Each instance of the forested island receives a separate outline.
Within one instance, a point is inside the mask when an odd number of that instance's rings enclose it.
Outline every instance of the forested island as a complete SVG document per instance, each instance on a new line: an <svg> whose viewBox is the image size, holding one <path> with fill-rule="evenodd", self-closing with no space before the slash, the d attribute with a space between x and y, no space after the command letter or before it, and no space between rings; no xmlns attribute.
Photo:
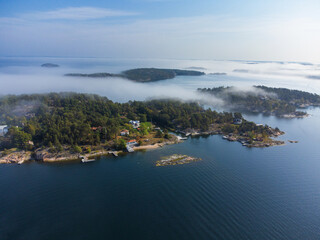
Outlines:
<svg viewBox="0 0 320 240"><path fill-rule="evenodd" d="M274 88L263 86L254 86L253 89L246 91L232 87L200 88L197 90L202 93L212 95L217 98L222 99L227 106L232 110L235 109L242 112L246 112L263 113L269 115L275 115L281 117L293 118L296 117L303 117L308 116L306 112L296 110L299 108L305 108L311 106L320 106L320 97L319 95L297 90L292 90L284 88Z"/></svg>
<svg viewBox="0 0 320 240"><path fill-rule="evenodd" d="M60 66L57 64L49 63L45 63L40 66L42 67L51 68L55 68Z"/></svg>
<svg viewBox="0 0 320 240"><path fill-rule="evenodd" d="M65 74L65 76L82 77L100 78L111 77L120 77L128 79L133 81L140 82L150 82L169 79L175 78L177 76L200 76L206 74L203 72L191 70L168 69L146 68L136 68L138 69L133 69L122 72L121 74L103 73L84 74L80 73L73 73Z"/></svg>
<svg viewBox="0 0 320 240"><path fill-rule="evenodd" d="M74 73L68 73L70 74L65 74L65 76L74 77L84 77L95 78L99 78L116 77L125 77L125 76L120 74L104 73L94 73L90 74Z"/></svg>
<svg viewBox="0 0 320 240"><path fill-rule="evenodd" d="M168 132L179 132L186 135L219 134L223 135L230 141L240 141L243 145L251 147L263 147L283 144L283 141L277 141L271 138L283 134L279 129L260 125L245 120L240 113L219 113L210 109L205 109L197 103L186 103L176 100L131 101L127 103L115 103L107 98L96 95L72 93L49 93L51 94L13 95L5 96L0 98L0 125L8 125L8 132L0 137L0 162L15 162L32 159L53 161L71 158L79 158L80 154L86 154L90 157L100 153L104 155L108 151L127 151L144 146L147 148L156 144L169 144L178 142L178 139Z"/></svg>

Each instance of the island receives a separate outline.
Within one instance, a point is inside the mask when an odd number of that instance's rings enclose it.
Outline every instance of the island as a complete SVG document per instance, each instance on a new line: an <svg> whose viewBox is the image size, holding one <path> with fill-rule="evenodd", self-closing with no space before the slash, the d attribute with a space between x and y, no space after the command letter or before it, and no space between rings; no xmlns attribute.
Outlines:
<svg viewBox="0 0 320 240"><path fill-rule="evenodd" d="M203 67L199 67L193 66L192 67L188 67L187 69L196 70L207 70L207 69Z"/></svg>
<svg viewBox="0 0 320 240"><path fill-rule="evenodd" d="M220 76L227 75L227 73L221 72L217 72L213 73L209 73L208 75L215 75Z"/></svg>
<svg viewBox="0 0 320 240"><path fill-rule="evenodd" d="M157 167L163 166L174 165L179 165L186 164L202 160L201 158L197 158L185 155L175 154L170 156L164 157L160 160L157 161L156 164Z"/></svg>
<svg viewBox="0 0 320 240"><path fill-rule="evenodd" d="M99 78L116 77L124 77L124 76L120 74L104 73L94 73L90 74L74 73L67 73L69 74L65 74L65 76L72 77L84 77L95 78Z"/></svg>
<svg viewBox="0 0 320 240"><path fill-rule="evenodd" d="M249 73L249 70L245 69L234 69L233 72L244 73Z"/></svg>
<svg viewBox="0 0 320 240"><path fill-rule="evenodd" d="M274 88L263 86L253 86L252 89L245 90L233 87L202 88L199 88L198 91L206 95L214 96L216 98L223 100L225 106L232 110L236 110L242 112L262 113L268 115L273 115L286 118L299 118L308 116L307 112L296 110L299 109L311 106L320 106L320 97L319 95L297 90L292 90L284 88Z"/></svg>
<svg viewBox="0 0 320 240"><path fill-rule="evenodd" d="M89 74L75 73L71 73L65 74L65 76L78 77L104 78L109 77L119 77L131 80L137 82L150 82L162 80L172 79L176 77L177 76L200 76L206 74L203 72L191 70L168 69L148 68L138 68L136 69L126 70L120 74L104 73L95 73Z"/></svg>
<svg viewBox="0 0 320 240"><path fill-rule="evenodd" d="M42 67L51 68L55 68L60 66L57 64L49 63L45 63L40 66Z"/></svg>
<svg viewBox="0 0 320 240"><path fill-rule="evenodd" d="M228 135L229 140L236 140L248 147L265 147L285 144L272 138L284 134L279 129L261 125L245 120L240 113L221 113L204 108L195 102L183 102L178 100L166 99L147 101L131 101L127 103L116 103L105 97L90 94L68 93L49 93L51 94L9 95L0 98L0 125L6 126L7 131L0 136L0 163L8 163L15 162L22 163L33 159L40 161L61 161L72 159L88 158L106 154L118 155L120 153L159 147L180 142L179 138L171 133L178 133L190 136L217 134L224 136Z"/></svg>
<svg viewBox="0 0 320 240"><path fill-rule="evenodd" d="M316 80L320 80L320 76L318 75L308 75L307 78Z"/></svg>

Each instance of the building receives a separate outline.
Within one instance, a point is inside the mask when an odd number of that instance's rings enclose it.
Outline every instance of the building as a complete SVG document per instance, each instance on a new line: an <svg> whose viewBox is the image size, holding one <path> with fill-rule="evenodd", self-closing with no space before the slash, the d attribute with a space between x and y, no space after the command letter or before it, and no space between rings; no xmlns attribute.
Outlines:
<svg viewBox="0 0 320 240"><path fill-rule="evenodd" d="M99 131L103 130L102 129L102 127L100 126L96 127L91 127L91 130L96 131L98 130Z"/></svg>
<svg viewBox="0 0 320 240"><path fill-rule="evenodd" d="M120 135L121 136L128 136L129 135L129 131L125 129L123 130L121 130Z"/></svg>
<svg viewBox="0 0 320 240"><path fill-rule="evenodd" d="M234 119L233 123L237 125L243 124L242 123L242 119L237 118L235 119Z"/></svg>
<svg viewBox="0 0 320 240"><path fill-rule="evenodd" d="M138 145L138 142L134 139L132 140L131 140L127 142L127 146L133 147L134 146Z"/></svg>
<svg viewBox="0 0 320 240"><path fill-rule="evenodd" d="M3 136L8 132L8 128L9 129L7 125L0 125L0 136Z"/></svg>
<svg viewBox="0 0 320 240"><path fill-rule="evenodd" d="M129 122L132 126L134 129L141 127L140 126L140 121L138 121L130 120Z"/></svg>

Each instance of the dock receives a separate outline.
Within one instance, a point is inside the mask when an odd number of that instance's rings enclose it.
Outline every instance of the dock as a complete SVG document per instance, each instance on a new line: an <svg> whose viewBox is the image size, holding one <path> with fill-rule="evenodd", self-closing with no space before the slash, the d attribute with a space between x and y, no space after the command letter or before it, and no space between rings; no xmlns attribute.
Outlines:
<svg viewBox="0 0 320 240"><path fill-rule="evenodd" d="M110 151L109 154L111 154L116 157L118 157L118 152L116 151Z"/></svg>
<svg viewBox="0 0 320 240"><path fill-rule="evenodd" d="M134 149L132 147L128 146L126 148L129 153L135 152L134 151Z"/></svg>

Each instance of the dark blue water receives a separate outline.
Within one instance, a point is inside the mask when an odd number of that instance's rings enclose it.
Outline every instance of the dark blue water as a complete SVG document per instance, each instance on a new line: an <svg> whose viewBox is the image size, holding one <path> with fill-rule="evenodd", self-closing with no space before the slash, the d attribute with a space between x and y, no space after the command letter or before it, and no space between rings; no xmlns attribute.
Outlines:
<svg viewBox="0 0 320 240"><path fill-rule="evenodd" d="M300 143L262 149L248 149L239 144L222 140L221 136L212 136L205 138L193 138L183 143L145 152L139 152L117 158L105 157L92 163L84 164L77 162L47 164L35 162L21 165L0 165L0 240L59 239L77 240L82 239L174 239L279 240L320 240L320 108L307 110L312 115L305 119L281 119L259 115L246 115L245 117L256 122L278 127L287 133L280 139L287 140L298 140ZM0 94L28 92L67 91L87 91L106 95L114 101L124 95L129 99L142 98L156 93L152 89L176 89L180 86L190 91L199 87L210 87L224 85L243 85L264 84L270 86L282 86L320 92L319 81L290 79L244 78L237 76L204 76L196 79L188 77L144 85L135 85L124 81L116 87L116 81L92 80L90 85L84 84L84 80L70 80L59 77L67 71L80 71L88 72L103 71L116 72L133 67L176 67L205 66L213 72L221 72L243 67L201 61L195 61L86 59L0 58L0 67ZM184 165L161 167L155 167L155 162L161 157L176 153L186 154L196 157L202 157L202 161ZM60 69L45 69L38 67L45 62L51 62L61 64ZM128 91L123 92L127 84ZM65 82L72 81L68 86Z"/></svg>
<svg viewBox="0 0 320 240"><path fill-rule="evenodd" d="M212 136L205 138L193 138L183 143L145 152L140 152L117 158L106 157L89 164L76 163L54 164L33 163L21 165L0 165L0 239L162 239L289 239L320 239L320 165L319 128L320 110L309 110L314 115L304 120L280 120L276 118L259 116L251 116L251 118L275 124L288 133L282 139L299 140L300 143L263 149L248 149L237 143L232 143L222 140L220 136ZM187 154L202 158L202 161L186 165L162 167L155 167L155 161L161 157L176 153Z"/></svg>

